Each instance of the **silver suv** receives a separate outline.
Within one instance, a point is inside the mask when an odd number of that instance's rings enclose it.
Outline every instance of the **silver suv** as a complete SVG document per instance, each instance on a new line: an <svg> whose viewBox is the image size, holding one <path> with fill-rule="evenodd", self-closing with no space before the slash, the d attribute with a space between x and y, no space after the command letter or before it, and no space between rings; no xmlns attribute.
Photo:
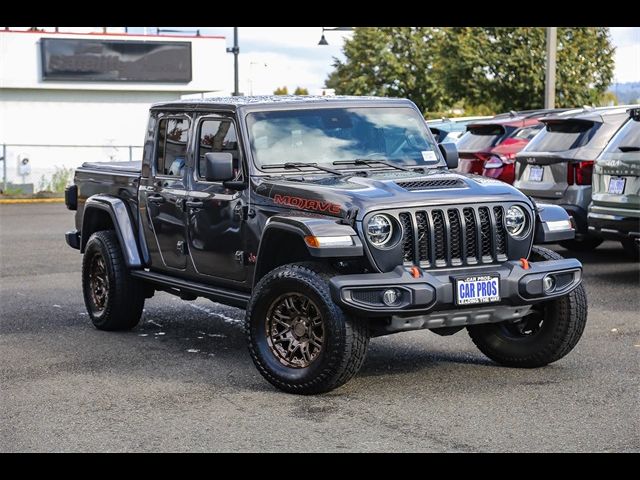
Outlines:
<svg viewBox="0 0 640 480"><path fill-rule="evenodd" d="M601 237L590 235L587 225L587 214L592 192L592 175L595 160L603 150L609 141L629 117L627 111L631 106L619 107L587 108L562 113L540 119L546 125L516 157L516 180L513 185L537 201L556 204L564 207L573 219L576 230L576 239L559 242L562 246L570 250L585 251L594 249L603 241Z"/></svg>

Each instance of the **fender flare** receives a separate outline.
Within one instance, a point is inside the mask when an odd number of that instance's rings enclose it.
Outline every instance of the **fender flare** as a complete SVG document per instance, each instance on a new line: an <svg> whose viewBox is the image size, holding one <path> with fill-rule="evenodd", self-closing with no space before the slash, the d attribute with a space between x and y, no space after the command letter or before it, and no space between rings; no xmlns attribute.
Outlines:
<svg viewBox="0 0 640 480"><path fill-rule="evenodd" d="M122 251L126 265L130 268L141 268L143 265L137 240L131 217L124 201L114 196L102 194L97 194L88 198L84 205L82 226L80 252L84 253L88 239L89 222L86 221L88 216L92 211L99 210L107 212L110 216L116 232Z"/></svg>
<svg viewBox="0 0 640 480"><path fill-rule="evenodd" d="M565 209L558 205L539 203L535 203L536 223L534 237L534 244L554 243L559 241L575 239L575 230L570 216Z"/></svg>

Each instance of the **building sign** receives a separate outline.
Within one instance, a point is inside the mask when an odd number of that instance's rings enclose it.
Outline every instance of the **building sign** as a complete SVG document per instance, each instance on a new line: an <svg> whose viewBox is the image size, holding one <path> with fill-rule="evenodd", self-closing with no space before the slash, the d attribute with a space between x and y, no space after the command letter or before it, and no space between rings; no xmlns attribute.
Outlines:
<svg viewBox="0 0 640 480"><path fill-rule="evenodd" d="M94 81L187 83L192 80L191 50L191 42L170 42L119 40L98 40L41 38L42 80L81 81Z"/></svg>

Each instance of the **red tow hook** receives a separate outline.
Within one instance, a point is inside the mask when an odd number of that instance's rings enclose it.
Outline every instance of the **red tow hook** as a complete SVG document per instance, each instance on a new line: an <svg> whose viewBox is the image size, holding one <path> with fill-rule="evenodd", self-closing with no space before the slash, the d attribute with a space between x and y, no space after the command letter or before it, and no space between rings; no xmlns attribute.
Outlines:
<svg viewBox="0 0 640 480"><path fill-rule="evenodd" d="M525 270L526 270L530 269L530 265L527 259L523 258L521 258L520 261L521 267Z"/></svg>
<svg viewBox="0 0 640 480"><path fill-rule="evenodd" d="M418 266L413 265L415 266L409 267L411 268L409 270L414 279L415 278L419 278L421 276L421 272Z"/></svg>

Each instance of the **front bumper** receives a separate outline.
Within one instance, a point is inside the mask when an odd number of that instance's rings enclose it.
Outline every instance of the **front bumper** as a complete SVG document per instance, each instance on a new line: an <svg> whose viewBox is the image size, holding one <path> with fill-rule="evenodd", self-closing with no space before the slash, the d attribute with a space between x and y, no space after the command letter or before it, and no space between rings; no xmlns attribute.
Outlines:
<svg viewBox="0 0 640 480"><path fill-rule="evenodd" d="M80 249L80 234L77 230L73 230L65 233L65 235L66 243L71 247L75 249Z"/></svg>
<svg viewBox="0 0 640 480"><path fill-rule="evenodd" d="M582 265L576 258L528 263L529 268L525 270L519 261L508 261L498 265L473 267L436 271L421 271L419 276L415 278L408 267L398 266L392 272L334 276L330 282L331 295L334 301L346 310L369 317L388 317L392 316L408 317L446 311L451 313L481 310L485 313L500 307L519 307L562 296L570 292L580 284L582 276ZM487 275L499 275L500 302L460 306L456 305L454 287L456 278ZM383 291L394 288L399 294L399 298L393 306L386 305L383 300ZM547 294L543 289L543 279L547 276L553 276L556 281L556 288ZM518 315L517 308L511 310L515 319ZM485 321L500 321L488 317Z"/></svg>
<svg viewBox="0 0 640 480"><path fill-rule="evenodd" d="M636 212L625 209L590 206L588 216L588 227L590 233L603 238L616 240L629 239L640 239L640 218Z"/></svg>

